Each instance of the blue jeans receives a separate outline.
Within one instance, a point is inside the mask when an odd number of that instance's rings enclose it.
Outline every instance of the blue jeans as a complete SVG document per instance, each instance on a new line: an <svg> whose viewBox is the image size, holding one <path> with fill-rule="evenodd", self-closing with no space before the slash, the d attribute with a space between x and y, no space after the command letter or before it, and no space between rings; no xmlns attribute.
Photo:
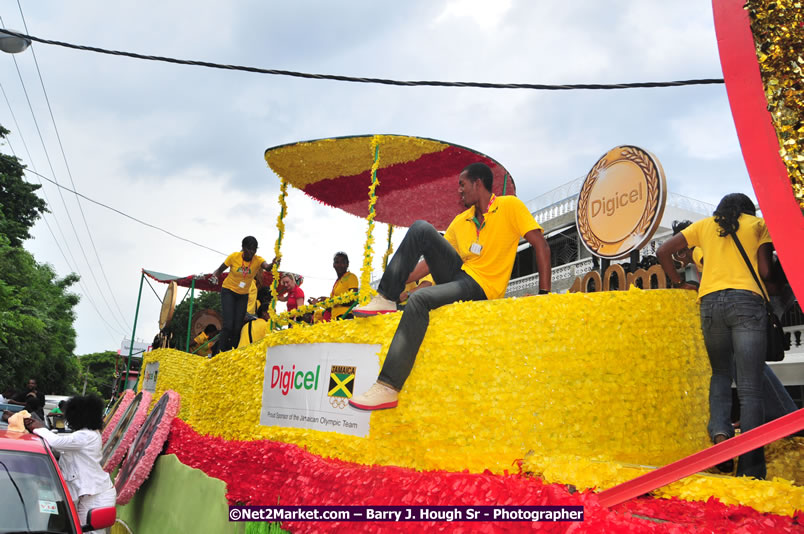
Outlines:
<svg viewBox="0 0 804 534"><path fill-rule="evenodd" d="M732 438L734 432L730 421L731 405L731 385L733 378L736 384L740 405L742 431L748 431L765 423L762 389L766 349L766 329L767 317L763 298L751 291L727 289L705 295L701 300L700 310L703 335L712 370L709 399L710 415L708 429L711 439L720 434ZM763 448L759 448L739 456L737 474L764 479L766 470Z"/></svg>
<svg viewBox="0 0 804 534"><path fill-rule="evenodd" d="M217 343L218 351L222 352L230 350L239 344L239 338L247 309L248 301L248 294L239 294L224 288L221 291L222 326L219 340Z"/></svg>
<svg viewBox="0 0 804 534"><path fill-rule="evenodd" d="M798 408L788 392L770 367L766 364L763 370L763 401L765 417L765 421L769 422L778 418L796 411Z"/></svg>
<svg viewBox="0 0 804 534"><path fill-rule="evenodd" d="M486 296L482 288L467 274L461 269L463 263L457 252L431 224L421 220L415 222L409 229L383 275L377 290L386 299L397 301L408 277L422 255L427 263L436 285L420 289L410 296L395 333L378 380L400 391L414 366L415 359L428 327L430 310L458 301L485 300Z"/></svg>

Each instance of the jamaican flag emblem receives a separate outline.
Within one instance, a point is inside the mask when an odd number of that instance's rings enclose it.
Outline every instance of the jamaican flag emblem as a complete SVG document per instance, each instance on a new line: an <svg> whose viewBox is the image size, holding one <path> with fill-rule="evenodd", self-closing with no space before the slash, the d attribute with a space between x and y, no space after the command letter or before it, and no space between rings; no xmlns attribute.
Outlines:
<svg viewBox="0 0 804 534"><path fill-rule="evenodd" d="M330 378L328 392L328 397L334 397L351 398L353 394L356 367L352 366L344 366L332 365L330 372Z"/></svg>

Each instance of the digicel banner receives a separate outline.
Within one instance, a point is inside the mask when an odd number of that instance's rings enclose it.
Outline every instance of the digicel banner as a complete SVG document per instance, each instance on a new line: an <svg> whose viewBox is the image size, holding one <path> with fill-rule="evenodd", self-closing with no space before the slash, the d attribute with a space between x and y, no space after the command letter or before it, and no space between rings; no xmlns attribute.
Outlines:
<svg viewBox="0 0 804 534"><path fill-rule="evenodd" d="M295 363L291 370L285 370L282 365L274 365L271 370L271 388L279 388L283 395L287 395L291 389L318 389L318 382L321 365L316 366L315 373L312 371L305 372L301 371L296 371Z"/></svg>
<svg viewBox="0 0 804 534"><path fill-rule="evenodd" d="M381 345L373 345L338 343L321 343L277 346L267 348L260 424L268 426L292 427L336 432L365 437L369 432L370 412L359 411L348 406L348 400L354 393L368 389L376 379L379 371L379 353Z"/></svg>

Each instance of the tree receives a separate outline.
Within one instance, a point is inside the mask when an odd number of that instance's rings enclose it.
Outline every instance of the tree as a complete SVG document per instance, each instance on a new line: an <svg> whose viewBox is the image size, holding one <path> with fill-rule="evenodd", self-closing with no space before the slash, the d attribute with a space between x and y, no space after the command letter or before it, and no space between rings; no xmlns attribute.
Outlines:
<svg viewBox="0 0 804 534"><path fill-rule="evenodd" d="M172 319L168 326L169 331L172 332L173 336L170 346L183 351L186 347L186 341L190 302L190 298L185 298L177 305ZM193 315L201 310L210 308L215 310L221 312L219 293L213 292L202 292L195 294L195 300L193 304Z"/></svg>
<svg viewBox="0 0 804 534"><path fill-rule="evenodd" d="M35 378L44 392L64 394L74 392L72 386L78 374L78 366L73 356L75 346L74 309L79 300L78 296L69 292L69 288L79 279L74 273L59 279L49 265L37 263L31 254L21 248L10 246L9 240L0 234L0 380L4 386L20 389L29 378Z"/></svg>
<svg viewBox="0 0 804 534"><path fill-rule="evenodd" d="M80 279L73 272L60 280L50 265L37 263L32 255L21 247L22 242L30 236L29 230L39 216L46 211L44 202L34 192L40 187L28 184L22 178L23 167L16 158L0 153L0 387L8 387L20 390L29 378L36 379L40 388L47 393L69 394L75 392L73 385L78 374L78 364L73 355L75 346L74 311L80 298L68 290ZM9 132L0 125L0 138L4 138Z"/></svg>
<svg viewBox="0 0 804 534"><path fill-rule="evenodd" d="M20 247L25 239L30 238L29 230L40 216L47 211L47 205L44 200L37 196L36 192L42 185L31 184L23 180L24 167L16 157L0 153L0 233L8 238L12 247ZM9 131L0 125L0 139L5 139Z"/></svg>
<svg viewBox="0 0 804 534"><path fill-rule="evenodd" d="M84 383L86 383L86 394L94 394L106 399L110 398L112 394L112 389L115 378L115 369L117 353L113 351L107 351L105 352L95 353L79 356L78 360L81 371L78 382L77 387L79 391L83 390Z"/></svg>

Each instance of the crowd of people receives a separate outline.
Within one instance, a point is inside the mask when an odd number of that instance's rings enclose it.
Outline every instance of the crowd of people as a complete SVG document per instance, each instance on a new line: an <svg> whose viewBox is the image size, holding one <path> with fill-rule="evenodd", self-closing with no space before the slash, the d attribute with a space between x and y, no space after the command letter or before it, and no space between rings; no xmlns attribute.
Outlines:
<svg viewBox="0 0 804 534"><path fill-rule="evenodd" d="M194 338L190 348L191 353L209 357L234 348L241 348L260 340L270 331L270 310L272 295L270 286L272 282L271 271L274 264L279 265L275 258L270 264L256 254L258 242L252 235L243 239L241 251L230 254L217 270L205 277L216 286L222 274L229 268L229 273L223 281L221 289L222 326L220 330L213 324L209 324ZM349 258L345 252L336 252L333 258L336 279L329 297L325 296L307 298L307 304L320 304L332 298L352 294L354 299L346 299L323 309L308 313L295 315L292 321L312 323L352 319L351 309L357 303L358 277L349 270ZM302 286L304 279L302 275L282 270L279 274L276 290L278 300L285 303L287 311L291 312L305 305L305 294Z"/></svg>

